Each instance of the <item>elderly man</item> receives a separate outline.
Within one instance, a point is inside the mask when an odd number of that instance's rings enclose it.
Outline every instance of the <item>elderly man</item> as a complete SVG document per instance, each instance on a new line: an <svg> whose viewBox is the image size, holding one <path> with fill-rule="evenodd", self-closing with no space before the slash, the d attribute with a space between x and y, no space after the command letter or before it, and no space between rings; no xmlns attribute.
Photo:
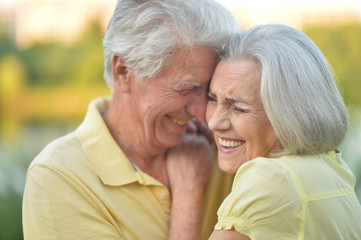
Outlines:
<svg viewBox="0 0 361 240"><path fill-rule="evenodd" d="M104 39L105 63L105 78L112 91L112 97L95 99L90 105L86 117L77 130L49 144L30 165L26 181L23 206L24 239L165 239L169 238L190 239L208 238L216 221L216 210L230 190L232 176L221 173L215 163L211 170L210 158L214 159L212 141L207 137L207 130L199 123L204 121L207 90L217 59L217 55L228 41L231 34L239 29L236 19L222 6L211 0L119 0ZM168 149L181 146L184 151L200 151L198 159L180 162L177 171L168 172L166 159ZM168 178L169 174L176 174L178 183L184 181L192 188L173 187ZM172 218L173 213L183 212L182 217ZM197 232L195 225L202 225L201 232ZM195 217L202 211L202 219ZM200 200L203 204L202 209L198 208Z"/></svg>

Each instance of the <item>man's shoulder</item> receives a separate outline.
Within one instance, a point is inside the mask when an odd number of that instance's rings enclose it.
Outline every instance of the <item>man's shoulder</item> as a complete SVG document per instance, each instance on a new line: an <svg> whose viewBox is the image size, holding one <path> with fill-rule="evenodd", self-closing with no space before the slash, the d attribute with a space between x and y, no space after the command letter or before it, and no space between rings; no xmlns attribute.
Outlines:
<svg viewBox="0 0 361 240"><path fill-rule="evenodd" d="M75 131L70 133L56 139L49 143L35 158L31 163L29 167L29 170L37 166L43 166L49 168L65 167L70 164L71 165L76 161L82 160L82 158L87 158L83 150L80 142Z"/></svg>

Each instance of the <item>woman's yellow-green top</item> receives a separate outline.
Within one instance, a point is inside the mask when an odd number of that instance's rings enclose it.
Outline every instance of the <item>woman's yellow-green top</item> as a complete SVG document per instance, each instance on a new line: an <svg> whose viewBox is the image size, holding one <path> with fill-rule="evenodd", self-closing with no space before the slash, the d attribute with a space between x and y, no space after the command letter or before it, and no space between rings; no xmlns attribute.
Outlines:
<svg viewBox="0 0 361 240"><path fill-rule="evenodd" d="M215 228L216 230L233 228L237 231L248 236L253 240L274 239L280 240L285 239L322 239L352 240L361 239L361 206L354 192L355 178L349 168L341 157L341 153L331 152L327 154L304 156L286 156L279 158L256 158L242 165L238 170L233 183L232 191L219 208L218 213L218 222Z"/></svg>

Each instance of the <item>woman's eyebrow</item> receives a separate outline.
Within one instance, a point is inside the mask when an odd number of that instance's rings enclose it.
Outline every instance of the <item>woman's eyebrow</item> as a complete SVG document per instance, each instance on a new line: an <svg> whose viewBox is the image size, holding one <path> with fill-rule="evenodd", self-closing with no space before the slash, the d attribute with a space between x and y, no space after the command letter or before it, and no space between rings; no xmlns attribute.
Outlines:
<svg viewBox="0 0 361 240"><path fill-rule="evenodd" d="M230 98L226 97L226 99L225 97L226 101L234 103L245 103L243 100L239 99Z"/></svg>
<svg viewBox="0 0 361 240"><path fill-rule="evenodd" d="M240 103L249 105L251 104L249 104L243 100L240 99L230 98L227 97L225 98L226 102L233 103Z"/></svg>
<svg viewBox="0 0 361 240"><path fill-rule="evenodd" d="M248 103L243 100L234 98L232 97L228 97L224 98L226 102L231 103L241 103L249 105ZM209 88L208 95L211 97L216 97L216 93L215 95Z"/></svg>
<svg viewBox="0 0 361 240"><path fill-rule="evenodd" d="M209 88L208 91L208 95L215 96L216 96Z"/></svg>

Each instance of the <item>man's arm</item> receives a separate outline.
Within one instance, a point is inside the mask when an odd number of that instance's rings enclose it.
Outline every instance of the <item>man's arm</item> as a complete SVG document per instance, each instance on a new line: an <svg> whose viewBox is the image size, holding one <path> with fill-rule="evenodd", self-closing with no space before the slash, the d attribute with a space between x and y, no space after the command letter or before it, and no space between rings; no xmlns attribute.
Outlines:
<svg viewBox="0 0 361 240"><path fill-rule="evenodd" d="M170 223L169 239L200 239L200 226L203 196L205 186L210 176L213 161L215 157L215 147L214 143L210 143L205 136L195 133L185 135L184 141L181 145L169 150L167 156L167 165L169 178L171 187L172 199L172 205Z"/></svg>

